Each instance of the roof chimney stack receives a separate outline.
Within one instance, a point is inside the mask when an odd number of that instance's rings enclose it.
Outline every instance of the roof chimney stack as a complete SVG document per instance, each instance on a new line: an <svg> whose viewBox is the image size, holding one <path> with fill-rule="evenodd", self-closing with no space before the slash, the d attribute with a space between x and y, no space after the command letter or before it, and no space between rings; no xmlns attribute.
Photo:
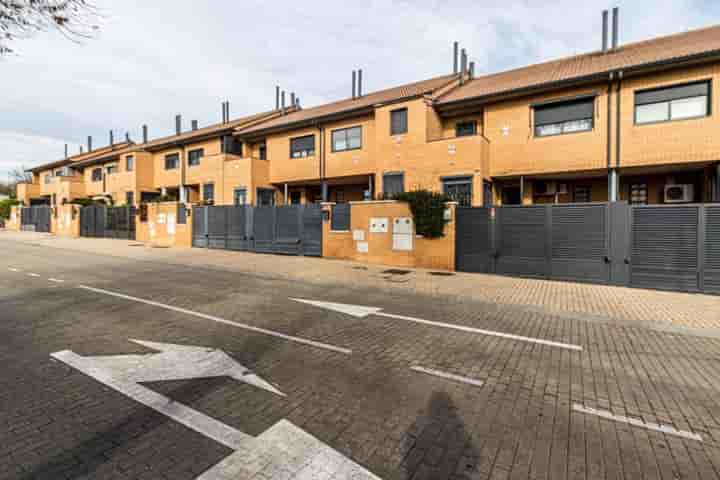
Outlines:
<svg viewBox="0 0 720 480"><path fill-rule="evenodd" d="M296 96L296 101L295 105L297 109L301 109L300 102L300 97L298 96Z"/></svg>
<svg viewBox="0 0 720 480"><path fill-rule="evenodd" d="M131 140L129 132L126 132L125 137L126 142L128 143L132 143Z"/></svg>
<svg viewBox="0 0 720 480"><path fill-rule="evenodd" d="M612 49L614 50L618 48L619 38L619 8L614 6L613 11L612 26L613 30L612 31Z"/></svg>
<svg viewBox="0 0 720 480"><path fill-rule="evenodd" d="M113 132L111 129L109 132L109 144L111 147L114 146L114 137Z"/></svg>
<svg viewBox="0 0 720 480"><path fill-rule="evenodd" d="M281 91L281 110L283 115L285 114L285 90Z"/></svg>
<svg viewBox="0 0 720 480"><path fill-rule="evenodd" d="M470 61L469 64L469 79L473 79L475 74L475 63L474 61Z"/></svg>
<svg viewBox="0 0 720 480"><path fill-rule="evenodd" d="M354 99L356 96L356 72L354 69L352 72L352 98Z"/></svg>
<svg viewBox="0 0 720 480"><path fill-rule="evenodd" d="M608 10L603 10L602 15L602 51L603 53L607 52L608 44Z"/></svg>
<svg viewBox="0 0 720 480"><path fill-rule="evenodd" d="M463 84L465 79L464 78L467 71L467 56L466 49L464 48L462 49L461 50L461 56L460 60L461 64L461 72L460 83Z"/></svg>
<svg viewBox="0 0 720 480"><path fill-rule="evenodd" d="M88 152L91 152L92 150L92 136L88 136L87 143L87 148Z"/></svg>
<svg viewBox="0 0 720 480"><path fill-rule="evenodd" d="M357 86L357 97L362 97L363 93L362 92L362 69L358 69Z"/></svg>
<svg viewBox="0 0 720 480"><path fill-rule="evenodd" d="M192 120L191 123L191 127L193 131L196 131L198 128L198 121L196 120Z"/></svg>
<svg viewBox="0 0 720 480"><path fill-rule="evenodd" d="M295 105L296 99L295 94L296 93L292 92L290 94L290 104L293 108Z"/></svg>
<svg viewBox="0 0 720 480"><path fill-rule="evenodd" d="M180 135L182 131L182 123L181 125L182 120L181 115L177 114L175 118L176 135Z"/></svg>
<svg viewBox="0 0 720 480"><path fill-rule="evenodd" d="M453 44L453 73L456 74L458 73L458 69L459 67L458 62L458 58L459 52L458 54L459 45L457 41L456 40Z"/></svg>
<svg viewBox="0 0 720 480"><path fill-rule="evenodd" d="M280 108L280 89L279 85L276 85L275 90L276 95L275 110L279 110Z"/></svg>
<svg viewBox="0 0 720 480"><path fill-rule="evenodd" d="M147 125L143 125L142 128L142 135L143 143L147 143L148 141L148 129Z"/></svg>
<svg viewBox="0 0 720 480"><path fill-rule="evenodd" d="M79 147L79 153L82 154L83 152L83 147L81 144Z"/></svg>
<svg viewBox="0 0 720 480"><path fill-rule="evenodd" d="M64 149L64 158L67 159L68 157L68 144L65 144Z"/></svg>

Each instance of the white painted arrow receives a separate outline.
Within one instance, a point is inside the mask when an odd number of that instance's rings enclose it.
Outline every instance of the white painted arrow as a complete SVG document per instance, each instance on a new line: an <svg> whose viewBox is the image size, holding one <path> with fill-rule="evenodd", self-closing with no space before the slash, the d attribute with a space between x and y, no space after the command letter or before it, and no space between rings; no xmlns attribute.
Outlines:
<svg viewBox="0 0 720 480"><path fill-rule="evenodd" d="M52 357L63 362L123 394L156 411L173 419L187 427L236 451L200 476L197 480L225 480L231 478L271 478L262 473L283 471L292 474L286 478L326 478L315 474L320 471L329 478L378 479L374 475L286 420L281 420L259 436L253 437L139 384L144 382L228 376L280 396L286 396L274 386L238 363L221 350L200 347L132 340L130 341L158 351L159 353L83 357L68 350L52 353Z"/></svg>
<svg viewBox="0 0 720 480"><path fill-rule="evenodd" d="M520 341L545 345L576 351L583 351L582 346L511 334L448 323L426 320L414 317L392 314L383 312L381 308L320 301L295 298L289 298L291 300L350 315L359 318L364 318L371 315L381 316L383 317L408 321L421 324L467 332L504 338Z"/></svg>

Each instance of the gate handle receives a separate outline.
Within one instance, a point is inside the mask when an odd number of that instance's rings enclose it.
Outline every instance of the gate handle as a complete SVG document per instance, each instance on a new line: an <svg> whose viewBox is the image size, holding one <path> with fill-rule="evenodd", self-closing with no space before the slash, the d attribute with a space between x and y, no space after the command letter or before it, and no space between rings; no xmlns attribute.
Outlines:
<svg viewBox="0 0 720 480"><path fill-rule="evenodd" d="M625 264L628 265L631 263L630 260L631 259L625 258L624 261Z"/></svg>
<svg viewBox="0 0 720 480"><path fill-rule="evenodd" d="M496 250L497 251L492 252L491 256L495 259L498 259L500 256L500 252Z"/></svg>
<svg viewBox="0 0 720 480"><path fill-rule="evenodd" d="M606 264L607 264L611 263L611 259L607 256L604 256L603 259Z"/></svg>

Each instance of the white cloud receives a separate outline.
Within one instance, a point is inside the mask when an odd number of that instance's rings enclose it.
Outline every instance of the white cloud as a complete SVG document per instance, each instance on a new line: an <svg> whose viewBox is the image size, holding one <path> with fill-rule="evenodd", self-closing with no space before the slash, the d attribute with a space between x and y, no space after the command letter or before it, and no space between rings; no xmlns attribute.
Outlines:
<svg viewBox="0 0 720 480"><path fill-rule="evenodd" d="M64 140L50 137L35 135L30 135L19 132L5 131L0 131L0 176L0 181L4 181L8 172L15 168L20 166L28 168L43 162L60 159L64 153Z"/></svg>
<svg viewBox="0 0 720 480"><path fill-rule="evenodd" d="M479 73L496 71L599 48L600 41L600 11L615 5L604 0L584 2L565 0L547 3L512 0L479 2L468 0L448 2L437 0L408 1L367 0L363 2L328 2L319 0L266 2L261 0L200 2L188 0L123 1L100 0L105 20L99 37L78 46L51 32L14 45L20 55L1 60L4 99L0 112L0 161L3 165L40 163L61 157L64 140L48 144L43 138L66 138L75 143L85 143L87 135L95 136L95 146L107 143L108 129L114 129L118 139L127 131L138 139L141 125L147 122L152 137L172 132L175 114L182 113L186 127L193 118L205 124L219 120L221 100L230 99L232 116L270 109L274 104L274 84L298 93L305 107L348 96L351 69L363 67L366 92L449 72L452 65L451 44L454 39L467 47ZM621 0L621 42L628 42L714 23L712 7L697 0ZM17 140L7 140L18 133L26 136L19 156ZM33 150L27 142L38 142Z"/></svg>

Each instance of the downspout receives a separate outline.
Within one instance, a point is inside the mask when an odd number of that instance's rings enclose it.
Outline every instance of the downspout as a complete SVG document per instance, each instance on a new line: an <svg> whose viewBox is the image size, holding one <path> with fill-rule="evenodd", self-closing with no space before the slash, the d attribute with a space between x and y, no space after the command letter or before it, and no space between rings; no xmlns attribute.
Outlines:
<svg viewBox="0 0 720 480"><path fill-rule="evenodd" d="M319 141L320 157L320 164L321 186L321 195L323 203L328 201L328 189L327 184L325 178L326 174L325 155L325 146L324 131L324 127L319 126L320 137Z"/></svg>
<svg viewBox="0 0 720 480"><path fill-rule="evenodd" d="M621 161L621 94L623 73L621 69L618 73L618 77L616 97L616 142L615 146L616 150L615 168L614 175L614 197L613 202L619 200L619 177L618 172Z"/></svg>
<svg viewBox="0 0 720 480"><path fill-rule="evenodd" d="M612 94L612 87L614 76L614 72L610 72L608 81L607 98L607 128L606 151L606 158L608 173L608 200L612 198L612 152L611 146L612 142L612 125L611 110L612 104L611 100Z"/></svg>

